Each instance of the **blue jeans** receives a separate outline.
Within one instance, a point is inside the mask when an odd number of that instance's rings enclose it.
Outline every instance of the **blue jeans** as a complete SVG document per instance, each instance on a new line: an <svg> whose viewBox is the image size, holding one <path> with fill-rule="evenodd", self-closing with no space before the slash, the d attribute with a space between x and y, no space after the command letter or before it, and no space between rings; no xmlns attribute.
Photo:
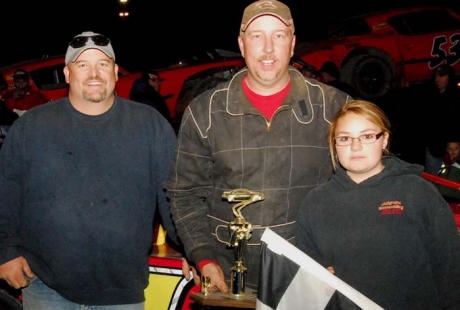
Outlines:
<svg viewBox="0 0 460 310"><path fill-rule="evenodd" d="M24 310L81 310L85 309L92 310L144 310L145 303L118 305L96 306L92 306L77 304L65 299L57 292L46 285L35 276L28 287L22 289L23 307Z"/></svg>

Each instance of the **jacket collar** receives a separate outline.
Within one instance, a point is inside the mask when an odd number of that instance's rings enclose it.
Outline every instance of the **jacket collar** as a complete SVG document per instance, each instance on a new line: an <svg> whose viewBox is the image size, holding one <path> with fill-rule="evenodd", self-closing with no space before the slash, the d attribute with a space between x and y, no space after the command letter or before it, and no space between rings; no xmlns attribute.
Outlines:
<svg viewBox="0 0 460 310"><path fill-rule="evenodd" d="M297 119L301 122L310 122L313 118L313 106L309 92L309 88L305 79L301 73L296 69L290 66L289 70L291 81L291 88L287 96L281 105L284 107L281 109L291 109ZM228 92L226 106L227 113L234 115L255 114L259 115L261 114L248 100L241 86L243 77L247 75L247 68L243 68L232 78L228 85ZM307 97L302 95L307 94Z"/></svg>

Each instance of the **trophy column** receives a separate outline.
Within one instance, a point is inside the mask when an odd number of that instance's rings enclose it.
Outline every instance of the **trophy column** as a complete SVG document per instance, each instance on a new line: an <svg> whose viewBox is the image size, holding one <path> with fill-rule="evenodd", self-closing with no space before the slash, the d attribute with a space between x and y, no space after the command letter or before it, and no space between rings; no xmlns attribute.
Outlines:
<svg viewBox="0 0 460 310"><path fill-rule="evenodd" d="M245 276L247 269L244 265L244 254L248 240L251 238L252 228L252 224L246 221L240 211L249 204L265 199L263 193L253 192L246 189L236 189L234 190L224 192L223 197L227 199L230 202L240 202L233 206L232 210L235 216L235 220L229 223L228 227L230 236L230 240L228 246L232 247L233 249L235 260L235 265L231 269L231 284L230 291L233 296L237 298L245 295Z"/></svg>

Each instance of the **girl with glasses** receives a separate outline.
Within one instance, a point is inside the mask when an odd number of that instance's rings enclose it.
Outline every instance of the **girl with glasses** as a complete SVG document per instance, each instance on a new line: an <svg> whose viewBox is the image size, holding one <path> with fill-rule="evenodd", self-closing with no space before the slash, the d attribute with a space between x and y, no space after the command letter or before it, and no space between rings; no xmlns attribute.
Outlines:
<svg viewBox="0 0 460 310"><path fill-rule="evenodd" d="M421 177L423 166L405 162L389 153L390 123L380 108L371 102L360 100L354 100L345 104L332 121L329 134L329 145L335 173L327 183L312 190L306 197L298 214L296 238L297 246L303 251L348 284L365 295L385 309L460 309L460 240L452 211L434 185Z"/></svg>

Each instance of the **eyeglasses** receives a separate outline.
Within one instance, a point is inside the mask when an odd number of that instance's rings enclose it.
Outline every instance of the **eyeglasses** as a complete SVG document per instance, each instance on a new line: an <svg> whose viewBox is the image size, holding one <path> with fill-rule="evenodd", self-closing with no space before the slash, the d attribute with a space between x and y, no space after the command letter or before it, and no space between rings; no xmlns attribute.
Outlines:
<svg viewBox="0 0 460 310"><path fill-rule="evenodd" d="M358 139L359 140L361 144L371 144L376 142L384 133L385 132L381 132L377 134L372 133L364 134L357 137L356 138L348 136L339 136L334 138L335 144L338 146L346 146L351 145L354 139Z"/></svg>
<svg viewBox="0 0 460 310"><path fill-rule="evenodd" d="M88 44L88 42L91 38L92 43L93 43L98 46L106 46L110 44L110 41L106 36L102 35L95 35L91 36L78 36L72 39L72 41L68 44L73 48L80 48Z"/></svg>

